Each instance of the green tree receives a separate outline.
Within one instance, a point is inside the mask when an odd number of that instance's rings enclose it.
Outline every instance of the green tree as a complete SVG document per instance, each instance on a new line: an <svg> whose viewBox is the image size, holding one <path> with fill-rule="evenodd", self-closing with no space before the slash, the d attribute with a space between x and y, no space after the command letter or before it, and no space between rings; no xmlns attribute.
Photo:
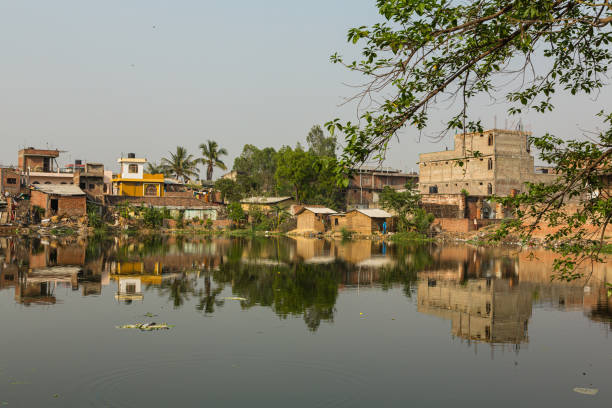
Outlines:
<svg viewBox="0 0 612 408"><path fill-rule="evenodd" d="M277 189L280 193L293 195L298 202L323 205L337 209L342 208L344 204L344 198L343 191L335 181L335 173L337 162L335 158L323 156L317 156L298 147L294 149L287 146L279 149L276 175Z"/></svg>
<svg viewBox="0 0 612 408"><path fill-rule="evenodd" d="M241 187L236 181L229 179L220 178L215 183L215 189L221 193L222 200L231 202L238 201L242 198Z"/></svg>
<svg viewBox="0 0 612 408"><path fill-rule="evenodd" d="M605 75L612 61L612 3L569 0L470 0L453 2L446 0L376 0L378 10L385 21L373 25L349 29L348 40L354 44L363 42L362 59L346 62L336 53L331 60L367 77L365 85L355 98L373 101L368 110L360 114L359 124L334 119L326 124L330 132L341 132L347 141L337 173L342 174L354 164L372 158L383 159L389 142L405 126L421 131L428 125L430 109L437 109L449 97L459 100L454 112L449 114L443 131L482 132L482 124L468 113L468 108L475 97L484 96L507 100L509 115L519 114L529 110L544 113L554 109L553 98L559 89L571 94L598 92L605 84ZM597 261L612 212L609 195L604 194L603 179L610 171L611 144L609 131L600 133L590 142L563 142L551 135L537 136L531 140L543 153L543 159L554 165L562 176L553 186L531 185L528 193L505 203L514 205L518 221L498 234L502 236L515 227L527 242L540 221L553 226L563 220L570 227L548 237L546 242L561 241L563 245L553 245L564 257L555 267L563 278L573 279L575 267L587 259ZM562 217L570 200L579 200L577 218ZM596 235L587 235L587 225L595 227ZM552 208L557 213L550 218L545 213ZM587 184L594 187L593 194L588 194Z"/></svg>
<svg viewBox="0 0 612 408"><path fill-rule="evenodd" d="M161 165L167 169L167 174L174 176L178 179L182 179L186 183L190 181L190 179L198 175L197 165L198 161L190 153L189 155L185 147L177 146L175 153L170 152L170 157L161 159Z"/></svg>
<svg viewBox="0 0 612 408"><path fill-rule="evenodd" d="M236 180L241 187L241 191L247 194L264 194L274 192L276 184L275 179L275 175L277 163L277 154L274 148L269 147L260 149L253 145L245 145L241 154L234 161L233 170L237 173Z"/></svg>
<svg viewBox="0 0 612 408"><path fill-rule="evenodd" d="M278 155L277 169L275 174L276 180L279 186L288 185L297 202L302 202L307 191L315 178L314 160L314 156L299 148L293 149L291 147L285 146L279 150Z"/></svg>
<svg viewBox="0 0 612 408"><path fill-rule="evenodd" d="M320 125L316 125L312 127L307 136L307 143L309 147L309 152L317 156L324 157L336 157L337 140L335 136L326 137L323 130Z"/></svg>
<svg viewBox="0 0 612 408"><path fill-rule="evenodd" d="M206 176L208 181L212 180L214 166L224 170L228 168L220 158L220 157L229 154L225 148L219 148L219 147L216 141L208 140L207 143L200 144L199 147L202 152L202 156L201 162L206 166L207 170Z"/></svg>
<svg viewBox="0 0 612 408"><path fill-rule="evenodd" d="M407 183L405 191L399 192L386 185L380 195L380 201L382 208L394 211L397 215L398 223L397 228L398 232L403 232L408 231L411 225L409 215L415 215L415 210L419 208L420 194L414 191L412 185L408 184Z"/></svg>
<svg viewBox="0 0 612 408"><path fill-rule="evenodd" d="M167 168L164 166L155 162L148 162L146 168L145 172L149 174L162 174L166 175L167 173Z"/></svg>
<svg viewBox="0 0 612 408"><path fill-rule="evenodd" d="M245 214L240 203L238 202L233 202L228 205L227 209L228 213L228 218L238 225L244 220L245 216Z"/></svg>

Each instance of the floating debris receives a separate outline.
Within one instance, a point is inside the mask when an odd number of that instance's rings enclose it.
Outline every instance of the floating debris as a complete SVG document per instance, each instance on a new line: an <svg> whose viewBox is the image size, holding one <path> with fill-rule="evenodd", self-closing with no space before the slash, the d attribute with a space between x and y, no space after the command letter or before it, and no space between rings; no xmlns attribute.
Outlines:
<svg viewBox="0 0 612 408"><path fill-rule="evenodd" d="M223 299L230 300L247 301L247 299L242 297L226 297Z"/></svg>
<svg viewBox="0 0 612 408"><path fill-rule="evenodd" d="M152 312L148 312L143 315L146 317L158 317L158 315L156 314L150 313Z"/></svg>
<svg viewBox="0 0 612 408"><path fill-rule="evenodd" d="M165 330L167 330L175 326L164 323L158 324L154 322L150 323L144 323L128 324L120 326L115 326L119 329L138 329L142 331Z"/></svg>
<svg viewBox="0 0 612 408"><path fill-rule="evenodd" d="M595 395L598 393L598 389L590 388L577 387L573 389L574 392L586 395Z"/></svg>

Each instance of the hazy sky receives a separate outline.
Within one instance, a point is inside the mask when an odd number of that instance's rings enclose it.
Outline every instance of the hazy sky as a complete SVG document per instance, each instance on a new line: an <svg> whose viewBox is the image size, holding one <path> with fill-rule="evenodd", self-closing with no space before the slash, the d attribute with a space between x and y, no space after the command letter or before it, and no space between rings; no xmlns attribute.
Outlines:
<svg viewBox="0 0 612 408"><path fill-rule="evenodd" d="M310 127L336 117L356 119L354 106L338 107L343 98L355 92L342 83L355 81L344 69L329 62L331 53L351 49L346 43L347 28L379 21L374 0L234 0L97 0L0 0L0 141L0 164L17 164L17 149L27 146L60 148L69 151L60 157L60 165L79 159L104 163L110 169L117 170L116 159L123 153L132 152L156 162L179 144L196 154L200 143L212 138L230 151L226 163L231 165L245 143L277 147L303 142ZM593 129L598 125L591 115L603 107L612 106L612 95L604 92L595 103L584 97L562 97L557 103L558 111L547 116L529 115L521 120L536 133L550 131L564 137L578 137L583 129ZM416 167L419 153L453 147L446 140L437 145L417 140L416 134L407 131L389 153L388 164L406 170ZM484 106L473 106L487 126L492 126L496 114L498 128L503 126L505 106ZM434 114L434 124L440 122L444 112Z"/></svg>

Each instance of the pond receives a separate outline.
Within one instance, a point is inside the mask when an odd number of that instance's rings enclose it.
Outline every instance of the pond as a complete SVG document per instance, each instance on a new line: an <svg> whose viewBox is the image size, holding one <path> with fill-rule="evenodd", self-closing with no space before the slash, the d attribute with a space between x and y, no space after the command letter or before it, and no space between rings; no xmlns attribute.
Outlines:
<svg viewBox="0 0 612 408"><path fill-rule="evenodd" d="M519 406L594 407L609 406L612 401L612 302L605 282L612 282L612 264L596 265L588 279L567 283L550 280L553 255L545 251L520 252L515 248L482 248L458 245L405 245L368 241L334 241L300 238L198 238L157 236L145 238L117 238L101 241L0 238L0 309L2 325L0 340L0 407L64 407L211 406L360 407ZM151 323L170 325L167 330L121 329L122 324ZM575 387L598 391L594 396L574 391Z"/></svg>

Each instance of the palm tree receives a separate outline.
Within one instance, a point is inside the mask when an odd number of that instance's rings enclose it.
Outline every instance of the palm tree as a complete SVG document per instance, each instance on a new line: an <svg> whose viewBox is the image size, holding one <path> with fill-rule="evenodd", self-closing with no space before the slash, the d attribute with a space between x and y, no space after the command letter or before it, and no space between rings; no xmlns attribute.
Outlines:
<svg viewBox="0 0 612 408"><path fill-rule="evenodd" d="M168 174L174 176L178 179L183 179L183 182L188 182L193 177L197 176L198 172L197 166L198 160L193 158L193 155L187 153L187 150L183 147L177 145L176 153L169 152L170 154L170 158L163 158L161 161L161 166L165 168Z"/></svg>
<svg viewBox="0 0 612 408"><path fill-rule="evenodd" d="M146 173L153 174L162 174L166 175L167 173L167 169L164 165L160 164L158 164L155 162L148 162L147 165L146 169Z"/></svg>
<svg viewBox="0 0 612 408"><path fill-rule="evenodd" d="M201 163L207 166L207 179L208 181L212 180L213 172L213 167L218 167L223 170L228 169L224 162L220 159L220 155L221 156L229 154L225 148L219 148L217 142L208 139L207 143L200 144L199 148L201 149L203 158L200 159Z"/></svg>

